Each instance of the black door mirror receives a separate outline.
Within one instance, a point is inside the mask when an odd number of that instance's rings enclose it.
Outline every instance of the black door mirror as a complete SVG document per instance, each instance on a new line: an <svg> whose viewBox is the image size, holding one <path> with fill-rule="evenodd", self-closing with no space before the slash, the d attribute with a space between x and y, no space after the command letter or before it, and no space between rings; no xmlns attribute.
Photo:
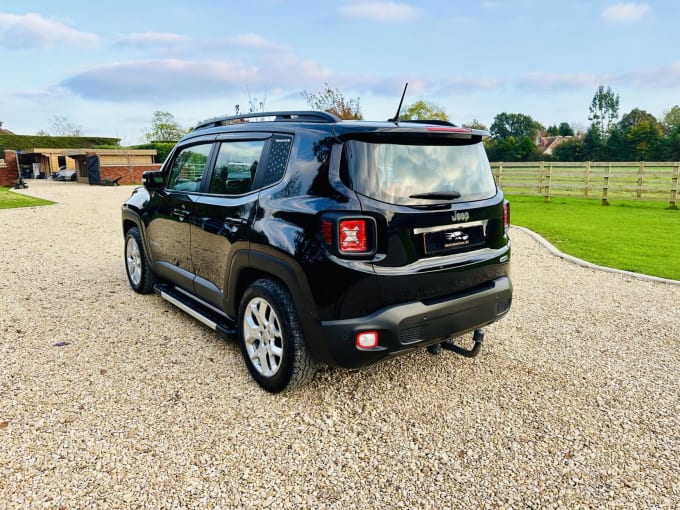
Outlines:
<svg viewBox="0 0 680 510"><path fill-rule="evenodd" d="M142 174L142 182L144 187L149 191L155 191L163 189L163 173L160 171L147 171Z"/></svg>

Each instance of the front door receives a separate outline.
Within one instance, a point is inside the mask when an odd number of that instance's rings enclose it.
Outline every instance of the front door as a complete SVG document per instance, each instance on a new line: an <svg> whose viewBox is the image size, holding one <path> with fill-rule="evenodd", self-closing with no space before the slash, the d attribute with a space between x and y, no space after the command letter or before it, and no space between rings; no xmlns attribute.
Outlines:
<svg viewBox="0 0 680 510"><path fill-rule="evenodd" d="M191 228L194 206L197 201L202 179L208 165L213 144L205 141L182 148L174 154L166 176L165 189L153 196L148 207L150 218L146 228L146 233L149 254L154 272L162 278L173 282L177 285L188 290L193 290L193 277L194 269L191 259Z"/></svg>

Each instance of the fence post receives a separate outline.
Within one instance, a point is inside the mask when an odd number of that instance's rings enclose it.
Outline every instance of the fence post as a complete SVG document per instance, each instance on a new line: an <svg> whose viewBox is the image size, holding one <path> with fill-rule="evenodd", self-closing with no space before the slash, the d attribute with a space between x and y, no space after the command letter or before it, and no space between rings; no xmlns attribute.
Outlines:
<svg viewBox="0 0 680 510"><path fill-rule="evenodd" d="M544 163L542 160L539 164L538 188L538 190L539 195L543 195L543 190L544 170Z"/></svg>
<svg viewBox="0 0 680 510"><path fill-rule="evenodd" d="M602 187L602 205L607 206L609 205L607 198L608 191L609 187L609 183L611 171L611 163L608 163L605 169L603 186Z"/></svg>
<svg viewBox="0 0 680 510"><path fill-rule="evenodd" d="M501 163L500 161L498 165L497 176L497 182L499 187L502 187L503 166L503 165L502 161Z"/></svg>
<svg viewBox="0 0 680 510"><path fill-rule="evenodd" d="M585 181L584 195L587 199L588 196L590 184L591 162L587 160L586 164L584 181Z"/></svg>
<svg viewBox="0 0 680 510"><path fill-rule="evenodd" d="M644 161L641 161L639 164L637 180L637 188L636 195L638 200L642 198L642 187L644 175Z"/></svg>
<svg viewBox="0 0 680 510"><path fill-rule="evenodd" d="M670 204L670 209L678 209L676 202L677 198L678 187L678 183L680 175L680 162L675 162L673 166L673 170L671 187Z"/></svg>
<svg viewBox="0 0 680 510"><path fill-rule="evenodd" d="M549 163L549 164L547 176L546 175L547 180L547 184L545 184L544 189L544 202L549 202L550 200L551 182L552 166L552 162ZM541 162L542 167L544 166L544 162Z"/></svg>

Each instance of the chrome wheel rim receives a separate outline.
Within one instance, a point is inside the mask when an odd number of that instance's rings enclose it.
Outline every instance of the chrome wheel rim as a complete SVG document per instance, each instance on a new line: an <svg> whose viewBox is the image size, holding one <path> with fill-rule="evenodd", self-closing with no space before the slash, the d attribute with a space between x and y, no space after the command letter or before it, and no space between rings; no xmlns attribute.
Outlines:
<svg viewBox="0 0 680 510"><path fill-rule="evenodd" d="M283 354L283 336L279 319L273 308L265 299L255 298L250 300L246 307L242 326L245 346L248 357L252 365L261 376L270 377L277 373L281 365Z"/></svg>
<svg viewBox="0 0 680 510"><path fill-rule="evenodd" d="M140 284L142 276L142 264L141 255L138 244L134 238L130 237L127 241L126 246L126 265L129 277L133 284L133 285L137 286Z"/></svg>

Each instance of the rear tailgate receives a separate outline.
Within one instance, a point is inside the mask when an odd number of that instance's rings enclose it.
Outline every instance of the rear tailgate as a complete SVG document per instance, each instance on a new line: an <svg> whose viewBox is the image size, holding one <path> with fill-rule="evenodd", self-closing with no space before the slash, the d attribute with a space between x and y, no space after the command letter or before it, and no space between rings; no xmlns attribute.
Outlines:
<svg viewBox="0 0 680 510"><path fill-rule="evenodd" d="M502 192L496 188L480 135L468 130L419 126L376 136L362 134L362 138L345 141L341 171L342 178L357 194L364 212L377 220L377 253L373 263L378 279L382 305L418 300L431 300L491 284L493 280L508 273L509 245L505 222L505 203Z"/></svg>

